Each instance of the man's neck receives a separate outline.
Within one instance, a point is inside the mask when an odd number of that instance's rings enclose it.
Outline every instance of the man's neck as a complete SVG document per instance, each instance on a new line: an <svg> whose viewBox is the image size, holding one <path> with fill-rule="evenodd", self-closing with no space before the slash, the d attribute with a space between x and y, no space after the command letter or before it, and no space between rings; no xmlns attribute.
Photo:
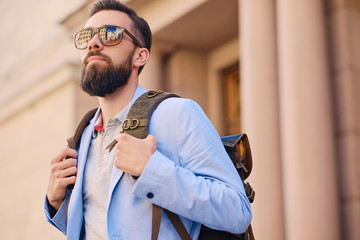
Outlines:
<svg viewBox="0 0 360 240"><path fill-rule="evenodd" d="M129 79L129 81L125 86L121 87L112 94L108 96L104 97L100 97L98 98L101 110L101 111L103 126L105 128L107 124L109 119L114 117L120 113L127 105L131 100L132 99L137 87L137 81L130 81Z"/></svg>

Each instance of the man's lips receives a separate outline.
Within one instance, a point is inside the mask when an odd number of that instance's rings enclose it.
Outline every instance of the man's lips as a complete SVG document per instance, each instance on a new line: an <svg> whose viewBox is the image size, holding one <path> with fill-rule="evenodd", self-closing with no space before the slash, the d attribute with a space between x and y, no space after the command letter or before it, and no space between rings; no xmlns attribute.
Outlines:
<svg viewBox="0 0 360 240"><path fill-rule="evenodd" d="M106 59L100 56L92 56L88 58L87 57L86 64L86 65L90 63L93 63L106 62Z"/></svg>

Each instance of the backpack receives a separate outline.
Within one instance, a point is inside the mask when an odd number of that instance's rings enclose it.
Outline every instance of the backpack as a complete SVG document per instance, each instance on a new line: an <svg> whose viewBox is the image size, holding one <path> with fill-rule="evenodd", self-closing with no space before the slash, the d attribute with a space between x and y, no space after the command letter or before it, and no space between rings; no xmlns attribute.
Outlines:
<svg viewBox="0 0 360 240"><path fill-rule="evenodd" d="M126 133L138 138L142 139L147 138L150 118L153 112L160 103L164 100L171 97L180 97L177 95L160 91L148 91L139 97L132 106L129 111L126 119L122 124L122 132ZM254 201L255 193L249 183L243 182L250 174L252 170L252 157L248 138L246 134L237 134L239 135L227 136L221 138L226 151L233 163L244 185L246 194L251 204ZM156 240L159 233L162 211L164 210L182 240L191 240L191 239L182 222L178 215L153 204L151 240ZM199 237L199 240L255 240L252 230L251 223L247 230L241 234L236 234L212 229L202 225ZM67 140L69 148L75 149L78 145L83 131L95 114L98 109L93 109L86 113L76 129L75 134ZM117 144L115 139L108 147L110 151ZM72 190L73 185L67 187Z"/></svg>

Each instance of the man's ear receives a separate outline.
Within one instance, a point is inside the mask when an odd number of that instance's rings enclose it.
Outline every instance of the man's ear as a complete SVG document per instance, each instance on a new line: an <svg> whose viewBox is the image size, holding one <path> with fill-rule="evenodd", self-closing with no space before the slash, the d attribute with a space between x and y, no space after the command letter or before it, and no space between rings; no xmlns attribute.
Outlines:
<svg viewBox="0 0 360 240"><path fill-rule="evenodd" d="M133 66L139 68L147 63L148 60L150 55L148 49L144 48L140 48L136 50L134 55Z"/></svg>

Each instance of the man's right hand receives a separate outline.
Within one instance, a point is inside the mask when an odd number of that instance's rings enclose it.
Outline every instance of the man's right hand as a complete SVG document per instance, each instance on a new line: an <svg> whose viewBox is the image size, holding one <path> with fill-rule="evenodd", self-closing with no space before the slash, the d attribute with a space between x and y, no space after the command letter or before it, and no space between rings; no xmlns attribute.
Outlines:
<svg viewBox="0 0 360 240"><path fill-rule="evenodd" d="M49 183L47 191L47 197L50 204L56 211L58 211L66 196L67 186L75 183L76 179L77 167L77 163L75 159L77 158L77 154L75 150L69 148L65 148L54 158L51 161L51 170Z"/></svg>

